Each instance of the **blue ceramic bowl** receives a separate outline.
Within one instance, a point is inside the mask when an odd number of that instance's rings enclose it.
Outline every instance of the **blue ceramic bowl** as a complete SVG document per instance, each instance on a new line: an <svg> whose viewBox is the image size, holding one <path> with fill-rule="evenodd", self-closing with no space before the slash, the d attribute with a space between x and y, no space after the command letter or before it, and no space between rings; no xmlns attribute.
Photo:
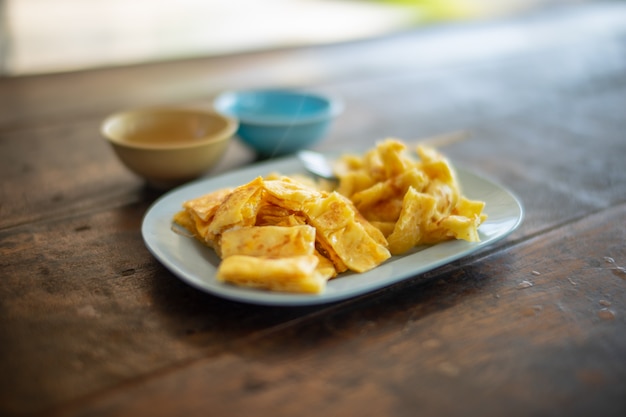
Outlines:
<svg viewBox="0 0 626 417"><path fill-rule="evenodd" d="M265 90L233 91L223 93L216 97L214 104L216 111L235 118L240 122L237 134L242 141L257 152L262 157L280 156L310 147L319 141L328 133L332 120L342 112L343 104L337 99L324 94L300 91L279 89Z"/></svg>

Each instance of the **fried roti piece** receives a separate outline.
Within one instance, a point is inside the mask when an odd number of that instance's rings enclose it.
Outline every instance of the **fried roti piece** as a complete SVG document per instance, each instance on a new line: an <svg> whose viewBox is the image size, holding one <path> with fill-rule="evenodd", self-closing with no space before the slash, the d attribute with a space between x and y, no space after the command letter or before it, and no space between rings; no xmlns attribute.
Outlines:
<svg viewBox="0 0 626 417"><path fill-rule="evenodd" d="M402 211L398 220L395 224L392 233L387 238L389 244L388 248L393 255L401 254L409 250L418 244L421 240L423 236L425 227L430 221L435 211L436 199L427 194L418 192L411 186L404 197Z"/></svg>
<svg viewBox="0 0 626 417"><path fill-rule="evenodd" d="M280 179L274 180L268 180L264 182L264 188L267 192L266 201L270 203L289 210L298 212L301 211L305 203L318 200L328 194L287 177L281 177Z"/></svg>
<svg viewBox="0 0 626 417"><path fill-rule="evenodd" d="M315 244L316 230L310 225L297 225L295 226L254 226L227 230L221 235L220 249L221 257L225 258L235 255L242 255L274 258L307 255L312 255L315 250Z"/></svg>
<svg viewBox="0 0 626 417"><path fill-rule="evenodd" d="M306 293L320 293L324 290L327 280L324 276L316 271L319 260L317 256L313 254L283 258L265 258L252 256L236 255L223 259L218 268L217 279L234 285L268 290L272 291Z"/></svg>
<svg viewBox="0 0 626 417"><path fill-rule="evenodd" d="M264 180L259 177L249 183L236 188L226 197L216 210L213 219L210 223L207 231L208 237L213 238L217 237L222 234L225 230L235 227L255 226L256 221L256 216L262 201L263 193L263 188Z"/></svg>
<svg viewBox="0 0 626 417"><path fill-rule="evenodd" d="M265 199L259 208L257 215L256 224L258 226L270 225L283 226L289 226L302 225L306 224L306 220L302 213L293 211L288 209L266 201Z"/></svg>
<svg viewBox="0 0 626 417"><path fill-rule="evenodd" d="M330 260L334 262L338 272L342 271L337 266L335 258L337 257L350 269L357 272L364 272L377 266L390 257L390 253L385 246L379 243L369 235L361 223L356 220L356 215L352 206L346 202L344 198L334 191L325 198L305 203L303 208L309 223L317 229L318 240L323 244L323 249L328 252Z"/></svg>
<svg viewBox="0 0 626 417"><path fill-rule="evenodd" d="M183 203L184 210L177 213L174 218L174 222L188 230L199 240L211 247L214 247L215 239L208 232L209 225L213 219L218 208L230 194L233 190L230 188L225 188L210 193Z"/></svg>
<svg viewBox="0 0 626 417"><path fill-rule="evenodd" d="M338 275L338 273L333 263L329 258L324 256L316 249L314 253L318 258L319 263L316 268L316 272L322 277L327 280L334 278Z"/></svg>

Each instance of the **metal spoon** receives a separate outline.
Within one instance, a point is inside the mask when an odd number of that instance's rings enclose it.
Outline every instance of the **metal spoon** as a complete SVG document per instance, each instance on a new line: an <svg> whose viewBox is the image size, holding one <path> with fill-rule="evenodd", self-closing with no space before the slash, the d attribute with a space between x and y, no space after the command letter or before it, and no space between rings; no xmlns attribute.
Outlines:
<svg viewBox="0 0 626 417"><path fill-rule="evenodd" d="M323 154L318 152L307 150L302 150L296 154L306 170L315 175L326 180L337 181L338 179L335 174L333 168L333 161ZM464 130L445 133L418 140L417 143L429 146L436 147L446 146L464 139L469 136L469 132Z"/></svg>

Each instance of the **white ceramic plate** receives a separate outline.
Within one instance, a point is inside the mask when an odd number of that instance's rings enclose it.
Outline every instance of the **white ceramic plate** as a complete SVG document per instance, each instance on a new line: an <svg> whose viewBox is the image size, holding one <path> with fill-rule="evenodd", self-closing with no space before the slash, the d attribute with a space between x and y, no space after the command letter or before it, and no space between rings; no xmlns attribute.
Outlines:
<svg viewBox="0 0 626 417"><path fill-rule="evenodd" d="M459 240L443 242L432 246L418 248L407 254L391 258L377 268L361 274L345 273L328 282L325 292L319 295L289 294L241 288L216 281L216 272L220 261L214 251L193 239L172 231L172 216L180 210L183 202L220 188L241 185L257 177L274 172L285 174L305 173L300 162L294 156L257 164L227 174L190 183L165 194L152 205L145 215L142 226L142 235L148 250L168 269L185 282L199 289L224 298L253 304L295 306L318 304L341 300L371 291L423 273L468 255L507 236L517 228L523 217L523 209L517 198L502 186L457 167L458 176L464 193L468 198L485 200L488 220L479 227L481 242L473 243Z"/></svg>

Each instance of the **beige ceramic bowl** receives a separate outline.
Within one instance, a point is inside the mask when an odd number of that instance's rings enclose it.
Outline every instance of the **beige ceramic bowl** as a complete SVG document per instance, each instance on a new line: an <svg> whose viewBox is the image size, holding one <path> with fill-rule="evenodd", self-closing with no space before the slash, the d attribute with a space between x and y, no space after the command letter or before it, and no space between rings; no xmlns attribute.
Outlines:
<svg viewBox="0 0 626 417"><path fill-rule="evenodd" d="M151 186L162 189L170 188L196 178L214 167L223 155L230 140L238 128L238 123L235 119L209 111L177 108L149 108L116 113L106 118L101 125L101 134L107 139L122 162L133 172L146 179Z"/></svg>

